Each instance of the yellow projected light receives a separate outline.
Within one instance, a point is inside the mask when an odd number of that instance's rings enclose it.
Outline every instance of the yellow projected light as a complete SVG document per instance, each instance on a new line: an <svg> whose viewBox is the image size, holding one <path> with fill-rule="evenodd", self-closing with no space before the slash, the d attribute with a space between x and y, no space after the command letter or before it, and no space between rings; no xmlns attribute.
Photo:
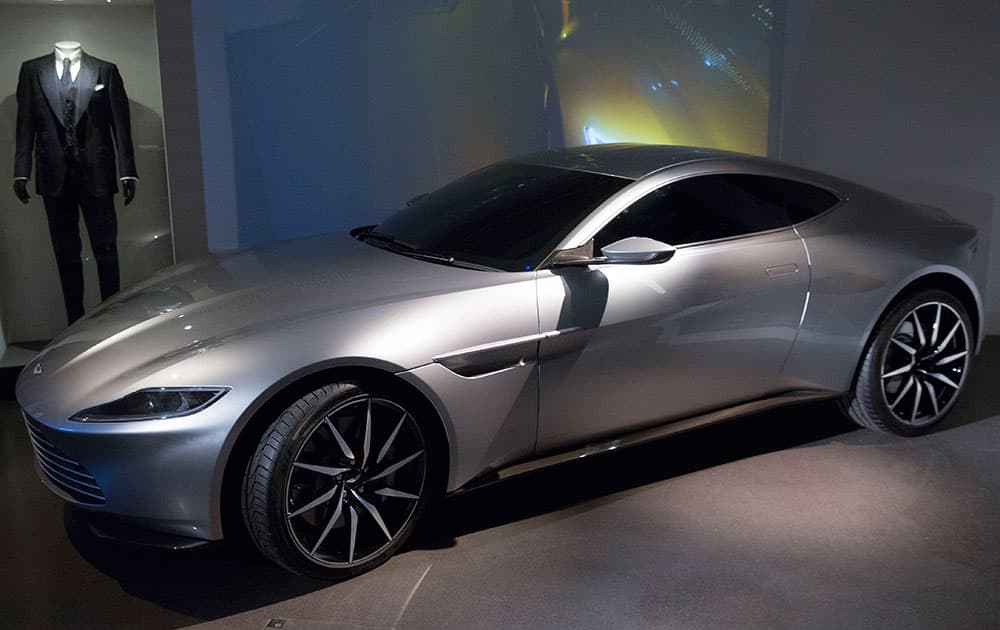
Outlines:
<svg viewBox="0 0 1000 630"><path fill-rule="evenodd" d="M599 21L592 10L570 16L569 3L563 2L563 29L553 55L553 69L566 145L630 142L700 146L764 155L767 151L768 94L760 79L742 57L694 31L683 17L630 12L613 21ZM634 36L645 29L649 31L645 37ZM562 36L566 33L574 33L570 39Z"/></svg>
<svg viewBox="0 0 1000 630"><path fill-rule="evenodd" d="M591 103L582 102L580 107L567 107L564 100L563 113L567 144L600 144L620 142L639 142L655 144L676 144L676 140L664 126L662 122L644 102L629 101L628 95L620 95L616 98L593 99Z"/></svg>

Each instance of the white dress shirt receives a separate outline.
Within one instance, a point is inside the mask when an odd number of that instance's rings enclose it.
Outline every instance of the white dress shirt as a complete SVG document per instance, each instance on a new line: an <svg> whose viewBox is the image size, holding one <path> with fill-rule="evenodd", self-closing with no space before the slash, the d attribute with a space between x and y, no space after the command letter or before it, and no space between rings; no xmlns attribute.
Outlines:
<svg viewBox="0 0 1000 630"><path fill-rule="evenodd" d="M64 66L64 59L70 59L70 73L71 81L75 81L79 73L81 67L82 49L78 48L68 54L64 53L63 50L55 49L55 64L57 77L61 80Z"/></svg>

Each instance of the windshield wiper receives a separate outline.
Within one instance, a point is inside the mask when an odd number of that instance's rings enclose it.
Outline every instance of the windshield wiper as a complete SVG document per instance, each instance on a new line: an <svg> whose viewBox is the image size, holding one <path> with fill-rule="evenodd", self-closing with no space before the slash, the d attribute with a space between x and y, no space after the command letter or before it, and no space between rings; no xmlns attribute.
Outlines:
<svg viewBox="0 0 1000 630"><path fill-rule="evenodd" d="M369 229L357 234L356 238L367 240L370 239L379 241L391 246L392 249L400 253L413 254L424 256L449 263L455 260L451 257L438 254L424 250L410 243L399 240L393 235L377 231L373 229Z"/></svg>
<svg viewBox="0 0 1000 630"><path fill-rule="evenodd" d="M425 250L407 242L398 240L395 236L372 229L367 229L357 234L355 238L366 240L371 239L385 244L385 249L414 258L447 265L484 271L499 271L495 268L470 262L456 260L453 256Z"/></svg>
<svg viewBox="0 0 1000 630"><path fill-rule="evenodd" d="M367 240L369 238L375 239L383 242L392 243L399 243L394 236L377 231L372 228L369 228L355 234L355 238Z"/></svg>

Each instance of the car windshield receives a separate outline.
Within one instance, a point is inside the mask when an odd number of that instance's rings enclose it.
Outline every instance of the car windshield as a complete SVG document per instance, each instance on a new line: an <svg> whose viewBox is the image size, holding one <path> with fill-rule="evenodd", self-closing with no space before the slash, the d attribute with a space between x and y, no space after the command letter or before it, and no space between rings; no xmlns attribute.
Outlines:
<svg viewBox="0 0 1000 630"><path fill-rule="evenodd" d="M416 200L373 229L379 239L369 239L375 246L394 241L405 246L399 253L417 253L442 262L467 263L509 271L533 270L573 228L603 201L633 181L625 178L551 167L502 161L478 170Z"/></svg>

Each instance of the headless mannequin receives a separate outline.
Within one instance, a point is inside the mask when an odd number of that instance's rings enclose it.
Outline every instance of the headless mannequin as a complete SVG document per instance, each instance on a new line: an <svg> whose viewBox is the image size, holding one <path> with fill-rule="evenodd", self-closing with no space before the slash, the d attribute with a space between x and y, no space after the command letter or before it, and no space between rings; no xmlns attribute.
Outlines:
<svg viewBox="0 0 1000 630"><path fill-rule="evenodd" d="M60 41L55 44L53 53L22 63L17 90L18 108L14 190L20 201L29 203L27 184L32 172L32 154L35 158L36 190L43 200L69 324L84 315L84 271L81 256L80 219L82 214L96 263L102 301L106 300L121 288L117 245L118 225L113 195L121 189L127 206L134 199L137 175L134 160L128 99L119 71L114 64L86 54L78 41Z"/></svg>
<svg viewBox="0 0 1000 630"><path fill-rule="evenodd" d="M67 58L73 60L70 67L71 79L75 81L79 71L82 46L80 42L68 40L56 42L54 46L57 69L57 74L61 73L62 60ZM122 178L121 180L124 203L127 207L134 200L136 193L136 178ZM24 204L30 203L30 196L27 189L28 180L23 178L16 178L13 185L16 197Z"/></svg>

